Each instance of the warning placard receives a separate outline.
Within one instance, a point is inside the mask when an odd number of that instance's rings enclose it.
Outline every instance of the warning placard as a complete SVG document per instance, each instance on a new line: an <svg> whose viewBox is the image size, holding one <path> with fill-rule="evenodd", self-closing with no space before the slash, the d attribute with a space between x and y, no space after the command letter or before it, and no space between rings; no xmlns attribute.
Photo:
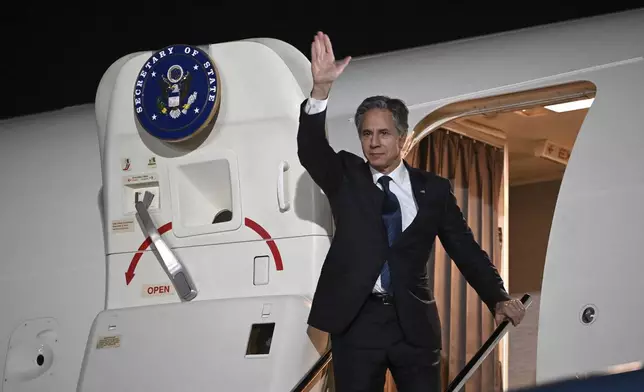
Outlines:
<svg viewBox="0 0 644 392"><path fill-rule="evenodd" d="M123 183L126 185L135 185L143 183L156 182L157 180L158 182L156 173L148 173L146 174L142 174L130 176L123 177Z"/></svg>
<svg viewBox="0 0 644 392"><path fill-rule="evenodd" d="M101 337L98 339L96 348L98 349L111 348L116 348L120 347L120 335L113 335L115 336L111 336Z"/></svg>
<svg viewBox="0 0 644 392"><path fill-rule="evenodd" d="M143 297L154 297L159 296L174 295L174 287L169 283L166 284L153 284L143 285L142 289L142 293L141 293Z"/></svg>
<svg viewBox="0 0 644 392"><path fill-rule="evenodd" d="M134 232L134 220L132 219L123 219L121 220L114 220L113 219L111 228L113 232L117 233Z"/></svg>

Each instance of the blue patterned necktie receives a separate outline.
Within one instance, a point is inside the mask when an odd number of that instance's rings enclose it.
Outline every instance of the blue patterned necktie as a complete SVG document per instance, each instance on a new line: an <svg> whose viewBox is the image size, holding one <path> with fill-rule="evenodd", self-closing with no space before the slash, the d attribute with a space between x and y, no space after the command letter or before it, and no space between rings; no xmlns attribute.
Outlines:
<svg viewBox="0 0 644 392"><path fill-rule="evenodd" d="M397 237L402 231L402 215L400 205L398 199L389 189L389 183L392 179L387 176L383 176L377 180L382 186L385 196L382 213L382 219L387 232L389 245L391 246ZM390 293L390 284L391 282L388 262L385 262L381 272L381 280L382 286L386 291Z"/></svg>

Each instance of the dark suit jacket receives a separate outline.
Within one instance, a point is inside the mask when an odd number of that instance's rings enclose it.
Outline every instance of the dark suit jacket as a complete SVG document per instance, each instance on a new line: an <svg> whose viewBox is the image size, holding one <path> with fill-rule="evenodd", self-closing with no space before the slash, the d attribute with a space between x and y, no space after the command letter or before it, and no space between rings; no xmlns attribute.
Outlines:
<svg viewBox="0 0 644 392"><path fill-rule="evenodd" d="M509 299L500 276L488 256L475 241L458 206L449 181L434 174L411 167L406 163L418 209L415 219L389 248L381 211L384 194L374 183L368 165L362 158L345 151L335 152L327 141L325 133L326 111L312 115L305 114L305 100L300 107L300 123L297 137L299 158L301 163L328 198L333 214L336 229L332 242L321 271L308 321L309 325L332 334L340 334L347 329L372 291L385 259L389 261L394 300L403 332L410 342L422 346L440 348L441 342L440 322L434 297L429 287L428 259L437 234L443 246L464 276L492 312L497 301Z"/></svg>

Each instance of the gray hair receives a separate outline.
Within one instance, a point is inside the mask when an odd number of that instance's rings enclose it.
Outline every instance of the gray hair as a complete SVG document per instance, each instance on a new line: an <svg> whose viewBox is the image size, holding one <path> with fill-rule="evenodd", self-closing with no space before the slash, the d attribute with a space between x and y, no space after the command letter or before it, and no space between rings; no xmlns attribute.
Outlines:
<svg viewBox="0 0 644 392"><path fill-rule="evenodd" d="M373 109L388 109L392 114L394 123L399 136L405 136L408 130L408 109L403 101L385 96L372 96L365 99L358 107L355 114L354 119L357 130L360 132L362 125L365 113Z"/></svg>

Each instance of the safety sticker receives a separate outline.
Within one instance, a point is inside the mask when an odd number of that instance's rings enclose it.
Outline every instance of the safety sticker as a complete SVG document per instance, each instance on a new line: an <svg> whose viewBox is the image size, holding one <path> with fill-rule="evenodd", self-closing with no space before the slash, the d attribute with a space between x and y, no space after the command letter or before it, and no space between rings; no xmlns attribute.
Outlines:
<svg viewBox="0 0 644 392"><path fill-rule="evenodd" d="M120 335L113 335L115 336L111 336L101 337L98 339L96 348L98 349L111 348L116 348L120 347L120 342L121 338Z"/></svg>

